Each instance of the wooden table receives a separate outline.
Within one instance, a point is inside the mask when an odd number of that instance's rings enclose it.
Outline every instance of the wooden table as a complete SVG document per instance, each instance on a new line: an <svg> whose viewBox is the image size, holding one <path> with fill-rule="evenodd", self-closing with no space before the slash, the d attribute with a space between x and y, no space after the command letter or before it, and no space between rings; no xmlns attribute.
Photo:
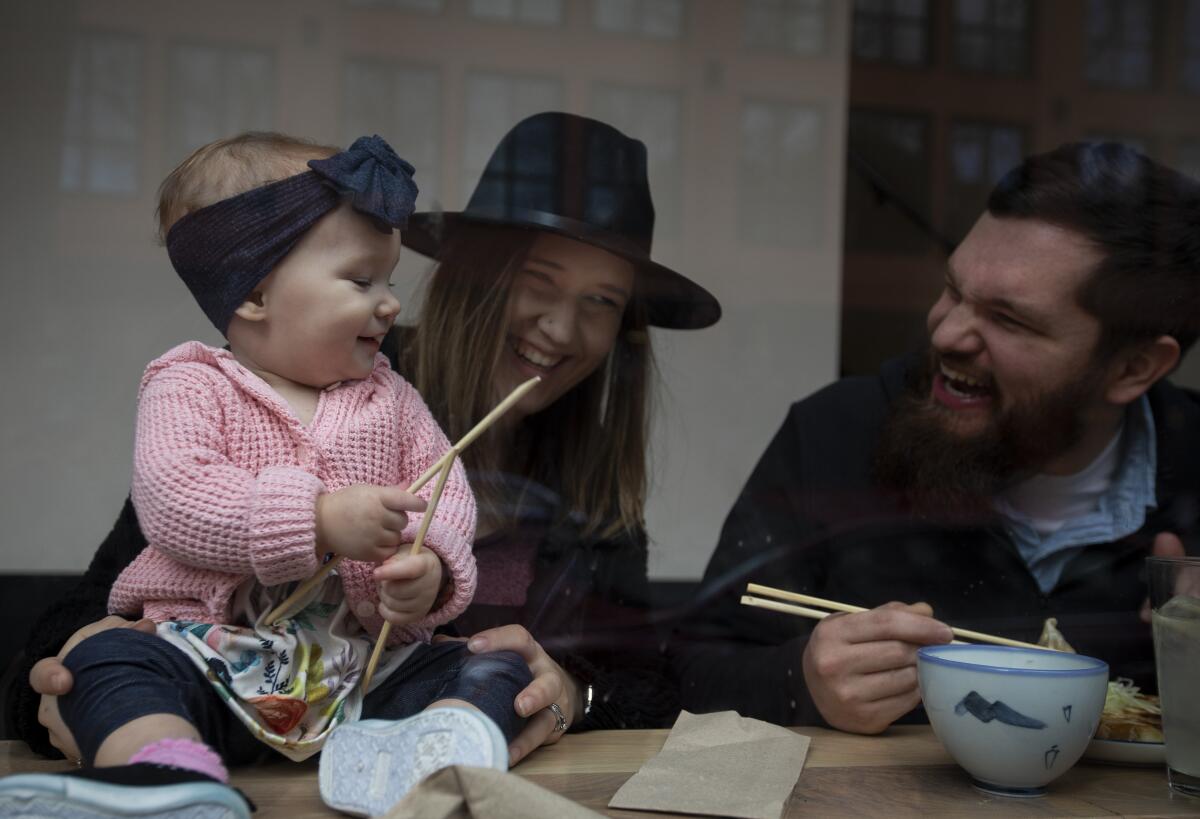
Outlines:
<svg viewBox="0 0 1200 819"><path fill-rule="evenodd" d="M1200 816L1200 801L1170 794L1163 768L1118 767L1082 761L1051 785L1047 796L1035 799L1008 799L984 795L971 787L964 773L954 765L927 726L899 726L878 737L863 737L815 728L794 729L813 738L806 763L788 807L787 816L1000 816L1009 817L1104 816ZM666 815L605 809L610 796L646 761L661 749L667 730L603 731L565 737L560 743L541 749L513 770L525 778L607 815L651 819ZM267 766L237 770L233 782L257 802L261 819L339 816L322 805L317 792L315 760L299 764L282 761ZM65 762L50 762L34 756L20 742L1 742L0 773L68 770Z"/></svg>

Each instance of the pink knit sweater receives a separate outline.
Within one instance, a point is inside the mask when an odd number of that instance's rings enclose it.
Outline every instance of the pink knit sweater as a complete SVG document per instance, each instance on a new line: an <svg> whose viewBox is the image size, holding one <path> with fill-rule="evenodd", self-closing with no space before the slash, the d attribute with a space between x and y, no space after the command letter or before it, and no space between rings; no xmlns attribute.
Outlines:
<svg viewBox="0 0 1200 819"><path fill-rule="evenodd" d="M226 351L188 341L148 365L140 386L135 445L132 498L149 546L118 576L109 598L109 612L153 619L229 623L232 592L252 576L267 587L307 578L318 569L315 548L315 503L319 494L358 484L407 486L450 447L416 390L389 368L386 357L377 355L373 374L361 381L345 382L323 391L310 426L304 427L283 399ZM457 463L446 485L424 543L437 554L452 577L453 591L446 603L419 622L393 631L390 644L428 639L433 627L452 620L468 606L476 585L476 569L471 550L475 524L475 504L462 465ZM343 559L338 569L352 612L371 634L377 634L383 622L377 611L378 583L371 577L375 564ZM411 544L422 515L413 514L403 535ZM419 494L429 499L432 481Z"/></svg>

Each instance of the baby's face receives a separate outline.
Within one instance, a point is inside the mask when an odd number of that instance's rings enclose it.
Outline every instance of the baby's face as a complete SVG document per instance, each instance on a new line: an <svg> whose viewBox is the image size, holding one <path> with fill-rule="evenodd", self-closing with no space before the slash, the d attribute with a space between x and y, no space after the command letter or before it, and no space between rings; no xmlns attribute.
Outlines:
<svg viewBox="0 0 1200 819"><path fill-rule="evenodd" d="M266 316L266 331L262 345L257 354L263 367L294 382L320 388L339 381L362 379L371 373L380 343L402 308L390 289L390 277L397 262L401 245L399 231L380 232L369 220L344 203L321 219L260 285Z"/></svg>

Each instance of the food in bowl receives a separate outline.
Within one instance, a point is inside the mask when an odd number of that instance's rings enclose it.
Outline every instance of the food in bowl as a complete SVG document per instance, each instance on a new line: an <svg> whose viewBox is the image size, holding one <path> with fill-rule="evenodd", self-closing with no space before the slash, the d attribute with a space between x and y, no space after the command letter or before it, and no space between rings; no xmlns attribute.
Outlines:
<svg viewBox="0 0 1200 819"><path fill-rule="evenodd" d="M1104 709L1095 737L1100 739L1155 743L1164 742L1161 711L1158 697L1141 693L1139 688L1126 678L1119 678L1109 683Z"/></svg>
<svg viewBox="0 0 1200 819"><path fill-rule="evenodd" d="M1095 738L1101 739L1156 743L1163 743L1161 710L1158 697L1141 693L1140 688L1127 678L1119 678L1109 682L1104 708ZM1037 644L1053 650L1074 654L1075 650L1058 629L1056 618L1046 618Z"/></svg>
<svg viewBox="0 0 1200 819"><path fill-rule="evenodd" d="M978 789L1005 796L1041 796L1047 784L1065 772L1082 756L1097 727L1107 691L1108 665L1092 657L1045 650L984 645L951 644L924 647L918 650L918 670L922 699L934 732L956 762L965 769Z"/></svg>

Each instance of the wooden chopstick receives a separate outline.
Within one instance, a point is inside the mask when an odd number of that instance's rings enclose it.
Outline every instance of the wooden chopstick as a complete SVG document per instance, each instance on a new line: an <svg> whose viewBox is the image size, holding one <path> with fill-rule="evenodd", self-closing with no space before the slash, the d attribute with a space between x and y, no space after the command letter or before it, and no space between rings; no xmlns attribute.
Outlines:
<svg viewBox="0 0 1200 819"><path fill-rule="evenodd" d="M311 577L299 584L295 590L283 601L270 612L267 617L267 625L274 625L280 618L289 613L296 603L310 592L313 588L319 584L335 569L342 559L342 555L334 555ZM411 494L420 489L441 470L448 460L452 460L455 450L451 448L423 474L405 490Z"/></svg>
<svg viewBox="0 0 1200 819"><path fill-rule="evenodd" d="M447 479L452 469L455 458L445 459L445 463L438 477L436 484L409 554L414 555L419 553L434 515ZM385 620L362 678L362 690L365 696L376 669L391 629L391 622Z"/></svg>
<svg viewBox="0 0 1200 819"><path fill-rule="evenodd" d="M820 620L832 615L835 611L824 611L795 605L757 597L750 595L743 595L740 600L742 605L766 609L778 612ZM960 640L953 640L952 644L965 644Z"/></svg>
<svg viewBox="0 0 1200 819"><path fill-rule="evenodd" d="M414 494L442 470L448 460L451 462L502 415L540 382L541 378L535 376L518 386L500 403L458 441L436 462L427 469L406 491ZM342 555L335 555L330 559L310 578L302 583L283 601L268 614L266 620L267 625L272 625L283 616L291 611L298 601L307 594L335 569L342 559Z"/></svg>
<svg viewBox="0 0 1200 819"><path fill-rule="evenodd" d="M747 594L740 599L742 604L820 620L832 612L766 600L752 595L756 594L781 600L807 604L841 612L855 613L867 611L866 608L793 592L776 589L758 584L748 583ZM1014 647L1053 650L1035 644L961 628L951 627L952 633L962 640Z"/></svg>

